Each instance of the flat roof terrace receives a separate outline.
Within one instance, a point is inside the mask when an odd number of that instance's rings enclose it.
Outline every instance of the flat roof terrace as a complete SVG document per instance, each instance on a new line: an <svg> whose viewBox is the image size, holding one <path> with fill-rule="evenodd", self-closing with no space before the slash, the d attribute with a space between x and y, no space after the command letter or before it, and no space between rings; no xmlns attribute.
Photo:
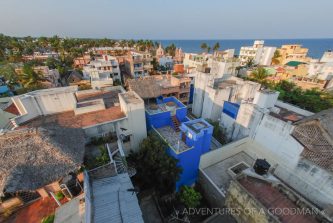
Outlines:
<svg viewBox="0 0 333 223"><path fill-rule="evenodd" d="M91 112L83 114L75 115L73 111L65 112L52 115L42 116L26 123L22 126L37 127L42 125L51 124L56 124L62 127L73 128L84 128L100 124L114 121L120 119L127 117L121 110L120 106L115 106L99 111Z"/></svg>
<svg viewBox="0 0 333 223"><path fill-rule="evenodd" d="M291 210L302 209L296 205L291 199L287 197L287 195L282 192L284 190L279 188L279 186L274 186L270 183L263 181L263 180L247 176L248 177L243 177L237 180L246 190L249 193L265 207L270 210L281 209L287 209ZM281 222L286 223L291 222L314 223L320 223L314 217L300 213L291 214L287 212L282 212L281 214L277 214L281 212L276 211L275 216L278 217Z"/></svg>
<svg viewBox="0 0 333 223"><path fill-rule="evenodd" d="M103 99L106 108L108 108L119 105L119 101L118 94L123 92L119 89L114 89L110 90L102 90L80 91L76 92L76 98L78 103L84 102L86 101L90 101L98 99Z"/></svg>
<svg viewBox="0 0 333 223"><path fill-rule="evenodd" d="M185 151L191 149L191 147L187 146L182 140L180 137L180 133L175 131L172 127L169 126L165 126L154 130L158 131L157 132L162 138L176 153L180 153Z"/></svg>

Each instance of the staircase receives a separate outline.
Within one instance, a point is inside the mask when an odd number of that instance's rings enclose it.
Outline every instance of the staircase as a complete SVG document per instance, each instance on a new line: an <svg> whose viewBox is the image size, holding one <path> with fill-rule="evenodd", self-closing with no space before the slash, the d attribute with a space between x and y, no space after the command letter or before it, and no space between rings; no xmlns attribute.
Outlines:
<svg viewBox="0 0 333 223"><path fill-rule="evenodd" d="M180 124L180 123L176 116L171 116L172 121L173 125L175 131L178 132L181 130L179 128Z"/></svg>
<svg viewBox="0 0 333 223"><path fill-rule="evenodd" d="M117 170L117 173L119 174L126 173L127 171L128 166L127 168L127 166L126 159L123 157L118 153L113 157Z"/></svg>

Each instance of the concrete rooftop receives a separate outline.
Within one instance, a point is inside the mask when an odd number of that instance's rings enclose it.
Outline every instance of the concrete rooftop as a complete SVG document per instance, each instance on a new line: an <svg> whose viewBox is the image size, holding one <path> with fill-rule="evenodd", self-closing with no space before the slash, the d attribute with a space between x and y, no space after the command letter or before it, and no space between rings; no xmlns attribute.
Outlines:
<svg viewBox="0 0 333 223"><path fill-rule="evenodd" d="M168 126L164 127L162 127L157 129L158 132L168 144L172 146L176 153L185 151L189 149L191 149L181 140L180 135L180 133L175 131L172 127Z"/></svg>

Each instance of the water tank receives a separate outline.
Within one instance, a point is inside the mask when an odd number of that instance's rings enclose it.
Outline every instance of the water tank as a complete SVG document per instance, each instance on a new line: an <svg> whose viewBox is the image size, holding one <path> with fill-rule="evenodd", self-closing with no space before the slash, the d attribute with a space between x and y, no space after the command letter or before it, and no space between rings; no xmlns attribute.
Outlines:
<svg viewBox="0 0 333 223"><path fill-rule="evenodd" d="M268 174L267 173L271 165L264 159L257 159L255 163L253 169L254 167L255 172L260 175Z"/></svg>

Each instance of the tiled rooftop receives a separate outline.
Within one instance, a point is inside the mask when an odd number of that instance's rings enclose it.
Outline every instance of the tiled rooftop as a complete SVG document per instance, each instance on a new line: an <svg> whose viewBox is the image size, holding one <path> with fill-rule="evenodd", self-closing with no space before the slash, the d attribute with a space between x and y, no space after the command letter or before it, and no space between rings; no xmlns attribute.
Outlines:
<svg viewBox="0 0 333 223"><path fill-rule="evenodd" d="M299 207L283 193L279 189L278 187L274 187L269 183L262 180L247 176L248 177L243 177L237 180L252 196L253 196L264 206L268 209L272 210L276 208L287 208L291 210L295 210ZM296 222L305 223L319 223L314 217L306 215L300 213L290 214L285 214L281 213L281 215L277 216L281 222L286 223Z"/></svg>
<svg viewBox="0 0 333 223"><path fill-rule="evenodd" d="M300 120L304 118L305 116L302 115L290 110L276 106L277 107L281 110L280 111L278 114L273 112L270 112L270 115L277 118L282 120L284 121L288 121L295 122Z"/></svg>
<svg viewBox="0 0 333 223"><path fill-rule="evenodd" d="M103 123L110 122L119 119L127 117L121 110L120 106L114 106L104 110L86 113L85 114L75 115L73 111L65 112L57 114L45 116L42 116L38 118L28 122L24 125L31 127L40 126L44 124L50 124L54 123L62 127L73 128L83 128L96 125Z"/></svg>

